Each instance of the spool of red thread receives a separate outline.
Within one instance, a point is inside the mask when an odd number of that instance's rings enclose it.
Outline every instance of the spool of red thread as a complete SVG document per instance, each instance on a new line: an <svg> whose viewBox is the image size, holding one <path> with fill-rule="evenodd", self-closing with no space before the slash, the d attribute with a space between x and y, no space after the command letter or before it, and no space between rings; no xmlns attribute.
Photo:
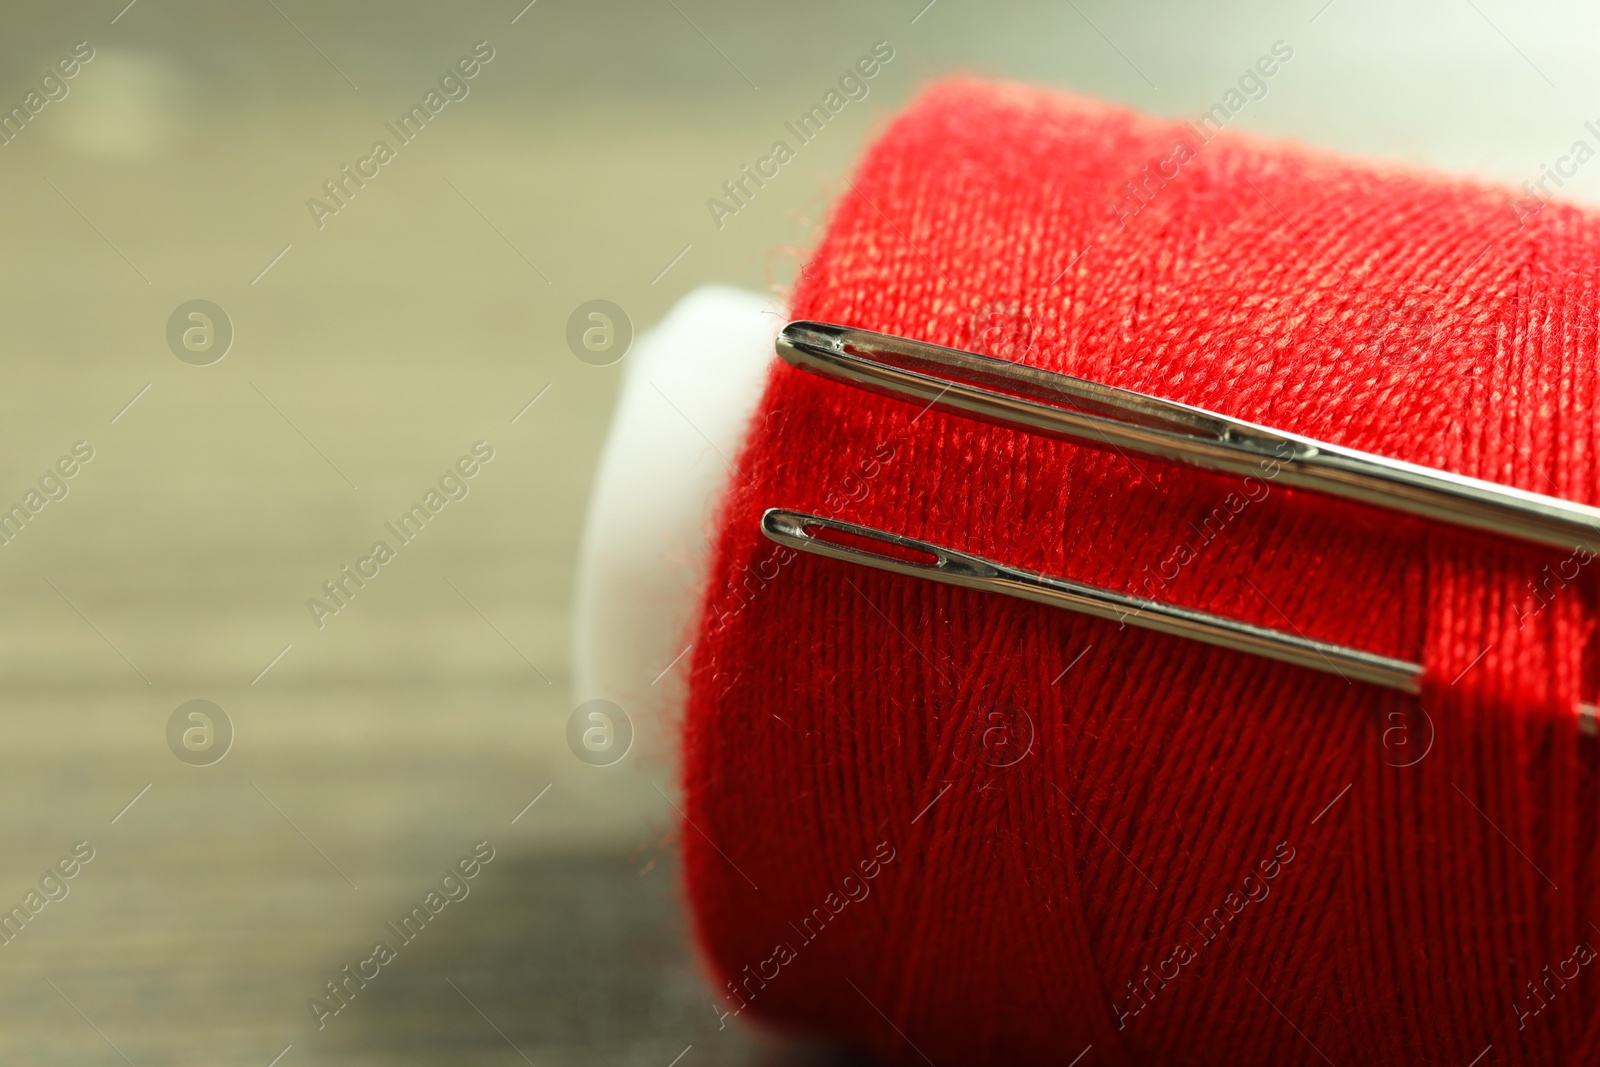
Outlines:
<svg viewBox="0 0 1600 1067"><path fill-rule="evenodd" d="M1595 580L1586 555L1543 551L1293 492L1021 434L858 392L776 364L725 502L693 657L684 744L686 877L702 944L731 1012L862 1046L889 1063L996 1064L1594 1063L1600 1057L1595 744L1578 736L1576 706L1596 698ZM1509 192L1330 158L1229 133L1202 143L1191 128L1040 90L962 82L934 88L873 146L800 281L791 314L991 353L1365 450L1591 504L1600 503L1596 412L1600 221L1564 206L1520 218ZM1427 678L1416 700L1298 668L1033 605L796 554L762 539L757 520L771 506L836 516L1026 567L1421 662ZM1117 210L1135 182L1141 210Z"/></svg>

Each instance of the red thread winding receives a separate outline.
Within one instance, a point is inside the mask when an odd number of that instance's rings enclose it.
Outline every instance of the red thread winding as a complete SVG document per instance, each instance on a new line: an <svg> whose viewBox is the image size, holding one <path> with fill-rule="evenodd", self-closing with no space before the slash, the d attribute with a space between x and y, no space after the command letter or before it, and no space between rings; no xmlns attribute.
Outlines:
<svg viewBox="0 0 1600 1067"><path fill-rule="evenodd" d="M777 365L724 505L693 663L685 732L685 872L704 950L733 1010L863 1047L891 1063L986 1064L1104 1064L1469 1064L1595 1063L1600 1056L1594 743L1578 736L1573 708L1597 695L1590 560L1527 548L1288 491L1019 434L854 391ZM873 146L803 275L792 314L984 351L1374 452L1596 505L1600 221L1557 205L1521 221L1508 192L1330 158L1229 133L1199 145L1172 181L1150 182L1144 165L1169 157L1186 127L1039 90L963 82L935 87ZM757 518L771 505L835 515L1019 565L1423 662L1428 674L1420 701L1309 671L1042 607L798 555L762 539ZM1142 183L1143 209L1118 221L1127 181Z"/></svg>

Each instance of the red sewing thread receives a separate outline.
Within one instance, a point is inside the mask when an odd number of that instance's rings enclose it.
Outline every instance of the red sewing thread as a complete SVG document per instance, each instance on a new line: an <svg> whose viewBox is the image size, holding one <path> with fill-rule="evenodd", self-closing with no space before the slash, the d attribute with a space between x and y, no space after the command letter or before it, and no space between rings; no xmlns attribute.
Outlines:
<svg viewBox="0 0 1600 1067"><path fill-rule="evenodd" d="M776 365L723 508L693 661L684 736L685 874L702 944L730 1012L833 1038L899 1064L1345 1064L1594 1063L1600 1055L1594 742L1578 737L1574 708L1596 696L1594 571L1580 555L1545 552L1293 492L1263 475L1250 483L1013 432L879 398ZM792 316L860 326L1011 358L1374 452L1593 504L1597 500L1596 339L1600 222L1565 205L1520 215L1508 191L1330 158L1232 133L1201 143L1192 128L1026 87L960 82L934 88L869 151L796 290ZM773 505L837 516L1027 567L1423 662L1428 674L1420 700L1110 622L791 553L758 534L759 513Z"/></svg>

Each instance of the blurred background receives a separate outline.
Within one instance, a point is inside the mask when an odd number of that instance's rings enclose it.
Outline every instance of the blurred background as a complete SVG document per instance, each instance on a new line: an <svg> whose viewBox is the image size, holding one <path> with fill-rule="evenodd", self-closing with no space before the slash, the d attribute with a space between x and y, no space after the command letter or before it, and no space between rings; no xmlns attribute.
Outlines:
<svg viewBox="0 0 1600 1067"><path fill-rule="evenodd" d="M836 1062L833 1055L727 1020L698 968L678 885L671 716L636 708L637 743L611 767L587 766L570 748L569 620L583 509L623 365L591 366L567 345L568 318L587 300L611 300L642 331L694 287L719 281L770 294L775 312L863 146L926 81L955 70L1069 87L1164 115L1197 116L1279 39L1295 54L1233 125L1337 150L1443 168L1515 185L1538 177L1600 118L1592 44L1600 14L1572 3L1519 6L1504 0L1278 0L1213 4L908 0L787 4L676 0L312 4L304 0L102 0L9 7L0 18L0 108L13 112L0 155L5 390L0 437L1 530L0 918L21 907L0 945L0 1062L92 1065L737 1064ZM896 57L747 207L717 225L705 204L881 40ZM309 1008L390 931L480 841L494 857L336 1016ZM386 531L481 440L494 454L409 545ZM475 48L493 54L408 144L387 130ZM319 626L306 603L361 560L383 538L397 554ZM383 139L395 155L339 204L323 191ZM1565 180L1560 196L1582 200L1600 191L1600 163ZM81 841L94 853L69 879L47 873Z"/></svg>

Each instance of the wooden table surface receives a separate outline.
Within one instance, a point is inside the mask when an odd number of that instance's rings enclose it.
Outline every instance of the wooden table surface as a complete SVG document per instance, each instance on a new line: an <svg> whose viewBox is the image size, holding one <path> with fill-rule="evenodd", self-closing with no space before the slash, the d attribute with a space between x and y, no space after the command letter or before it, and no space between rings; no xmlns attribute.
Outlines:
<svg viewBox="0 0 1600 1067"><path fill-rule="evenodd" d="M0 104L18 103L81 40L94 54L0 153L5 391L0 396L0 510L26 495L81 440L94 454L0 551L0 909L25 904L47 870L82 840L95 854L0 950L0 1063L39 1064L732 1064L811 1062L813 1053L718 1019L691 952L674 857L671 730L650 718L624 764L592 769L567 751L569 602L582 509L619 373L574 359L562 339L570 311L596 296L616 301L643 328L692 287L713 280L782 292L863 142L930 76L959 66L1078 88L1172 115L1204 110L1274 38L1294 40L1299 56L1242 125L1521 180L1567 143L1583 120L1469 11L1385 12L1349 0L1323 14L1260 2L1217 6L935 2L827 3L753 9L725 0L339 5L100 0L7 13L0 41ZM880 38L895 45L896 61L746 209L717 227L704 203ZM470 486L319 628L305 606L480 439L495 449ZM481 840L496 856L339 1014L319 1021L308 1005ZM495 50L469 86L319 227L307 205L480 40ZM1534 14L1494 9L1504 28L1570 94L1585 87L1576 11ZM221 706L236 734L220 763L192 767L168 748L168 717L195 698ZM221 362L194 367L168 348L168 317L196 298L220 305L236 335Z"/></svg>

